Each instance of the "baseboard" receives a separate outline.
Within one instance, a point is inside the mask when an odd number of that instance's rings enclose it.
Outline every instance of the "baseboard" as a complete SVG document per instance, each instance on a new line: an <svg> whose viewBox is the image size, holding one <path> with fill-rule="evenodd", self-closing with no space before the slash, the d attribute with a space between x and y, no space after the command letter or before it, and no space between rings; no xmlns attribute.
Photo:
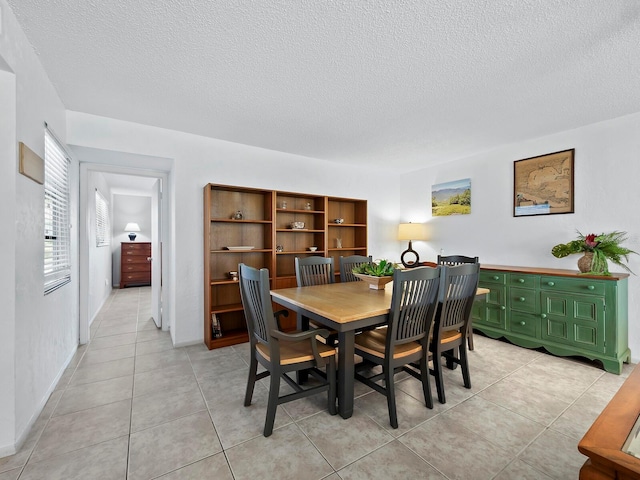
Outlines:
<svg viewBox="0 0 640 480"><path fill-rule="evenodd" d="M66 360L63 366L48 389L46 393L37 406L34 413L23 430L17 437L15 444L13 446L13 451L7 454L11 455L17 452L21 448L43 410L52 393L54 392L61 378L77 351L78 346L77 344ZM1 458L4 449L0 446L0 456Z"/></svg>

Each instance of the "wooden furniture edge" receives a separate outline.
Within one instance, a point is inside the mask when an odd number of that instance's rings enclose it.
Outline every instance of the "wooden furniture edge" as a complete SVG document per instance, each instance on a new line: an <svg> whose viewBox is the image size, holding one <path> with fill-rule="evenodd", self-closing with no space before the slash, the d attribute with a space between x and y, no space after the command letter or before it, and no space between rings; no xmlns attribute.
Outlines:
<svg viewBox="0 0 640 480"><path fill-rule="evenodd" d="M590 468L604 470L621 471L636 479L640 472L640 459L622 451L623 446L640 413L640 368L636 367L609 403L601 413L578 444L578 450L590 459Z"/></svg>
<svg viewBox="0 0 640 480"><path fill-rule="evenodd" d="M577 278L585 278L616 281L621 279L628 278L631 274L625 273L612 272L610 276L599 276L582 274L575 270L535 267L501 265L485 264L481 264L481 270L497 271L501 271L513 273L526 273L543 275L568 277Z"/></svg>

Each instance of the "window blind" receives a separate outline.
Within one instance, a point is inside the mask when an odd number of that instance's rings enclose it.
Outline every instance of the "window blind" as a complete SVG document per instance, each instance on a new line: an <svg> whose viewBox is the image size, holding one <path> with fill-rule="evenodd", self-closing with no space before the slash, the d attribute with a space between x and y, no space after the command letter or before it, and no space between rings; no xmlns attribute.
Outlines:
<svg viewBox="0 0 640 480"><path fill-rule="evenodd" d="M96 216L96 246L99 247L110 245L110 224L108 203L101 193L96 188L95 194Z"/></svg>
<svg viewBox="0 0 640 480"><path fill-rule="evenodd" d="M70 162L63 148L49 131L45 128L45 183L44 226L44 293L47 294L71 281L70 236L69 171Z"/></svg>

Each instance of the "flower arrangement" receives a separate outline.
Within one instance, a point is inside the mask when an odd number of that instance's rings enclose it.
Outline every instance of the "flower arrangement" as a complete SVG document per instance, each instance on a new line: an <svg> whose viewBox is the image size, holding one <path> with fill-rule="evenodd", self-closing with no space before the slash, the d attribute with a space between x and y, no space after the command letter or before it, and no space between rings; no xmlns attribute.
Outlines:
<svg viewBox="0 0 640 480"><path fill-rule="evenodd" d="M591 261L587 266L583 267L579 263L579 267L582 273L596 275L610 275L607 261L609 260L613 263L632 273L628 266L622 263L623 259L628 262L630 254L638 253L620 245L627 240L627 232L614 231L610 233L603 233L599 235L594 234L584 235L578 232L578 238L565 244L558 244L552 248L551 253L557 258L562 258L571 254L584 253L586 259Z"/></svg>
<svg viewBox="0 0 640 480"><path fill-rule="evenodd" d="M398 264L389 261L385 259L383 259L378 262L366 263L361 264L357 267L353 268L353 273L360 274L369 275L378 277L387 276L393 276L394 270L398 268Z"/></svg>

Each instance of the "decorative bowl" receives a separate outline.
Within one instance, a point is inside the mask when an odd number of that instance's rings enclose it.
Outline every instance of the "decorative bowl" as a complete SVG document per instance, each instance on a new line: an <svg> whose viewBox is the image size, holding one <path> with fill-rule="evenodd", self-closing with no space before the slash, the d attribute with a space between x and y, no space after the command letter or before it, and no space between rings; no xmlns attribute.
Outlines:
<svg viewBox="0 0 640 480"><path fill-rule="evenodd" d="M369 289L380 290L384 290L386 284L393 280L393 276L381 276L381 277L370 275L355 273L352 274L360 279L369 284Z"/></svg>
<svg viewBox="0 0 640 480"><path fill-rule="evenodd" d="M308 250L312 252L318 251L317 250L318 247L316 246L311 246L307 248L309 249Z"/></svg>
<svg viewBox="0 0 640 480"><path fill-rule="evenodd" d="M290 223L290 228L293 229L304 229L305 227L305 223L301 221L295 221Z"/></svg>

